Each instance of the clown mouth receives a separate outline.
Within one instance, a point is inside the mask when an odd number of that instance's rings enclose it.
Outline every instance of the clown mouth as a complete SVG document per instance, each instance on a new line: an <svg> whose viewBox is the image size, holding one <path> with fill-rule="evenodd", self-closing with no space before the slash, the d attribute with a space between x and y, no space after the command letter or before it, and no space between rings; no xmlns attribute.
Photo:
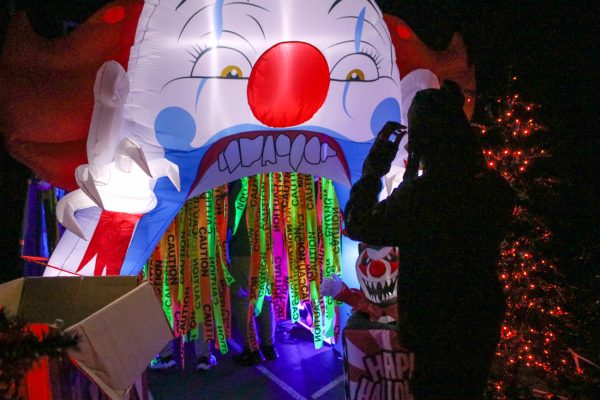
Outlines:
<svg viewBox="0 0 600 400"><path fill-rule="evenodd" d="M290 130L288 131L253 131L227 136L214 143L203 157L193 189L194 193L200 192L241 177L268 172L299 172L323 176L349 183L350 179L350 172L342 148L336 140L322 133L304 130Z"/></svg>
<svg viewBox="0 0 600 400"><path fill-rule="evenodd" d="M373 302L381 303L391 299L395 297L395 293L397 278L394 278L393 280L381 282L374 282L368 281L363 279L364 286L367 290L369 299Z"/></svg>

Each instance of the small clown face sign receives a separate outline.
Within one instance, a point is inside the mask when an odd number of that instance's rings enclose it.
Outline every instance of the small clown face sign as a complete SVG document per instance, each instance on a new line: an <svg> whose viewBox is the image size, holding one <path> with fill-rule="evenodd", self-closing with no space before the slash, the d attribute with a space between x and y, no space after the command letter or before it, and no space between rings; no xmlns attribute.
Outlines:
<svg viewBox="0 0 600 400"><path fill-rule="evenodd" d="M361 251L356 263L356 274L362 291L368 300L376 304L385 305L395 303L397 296L397 284L399 260L399 255L398 248L394 247L373 247L361 243L360 246Z"/></svg>

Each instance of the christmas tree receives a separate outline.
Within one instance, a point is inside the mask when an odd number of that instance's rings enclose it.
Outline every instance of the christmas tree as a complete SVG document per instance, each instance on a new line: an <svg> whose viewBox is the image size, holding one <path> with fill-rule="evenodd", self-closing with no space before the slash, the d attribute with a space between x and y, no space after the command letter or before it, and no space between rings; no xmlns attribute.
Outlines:
<svg viewBox="0 0 600 400"><path fill-rule="evenodd" d="M502 247L498 270L507 301L507 310L491 376L489 399L575 398L569 392L570 384L580 380L581 372L574 366L573 355L570 351L566 332L573 328L573 319L567 305L572 301L571 294L556 264L552 249L553 237L544 220L539 200L545 196L553 196L557 182L548 166L550 155L544 146L547 129L535 119L541 106L523 100L519 94L513 92L492 101L486 108L484 123L478 126L484 151L489 167L498 171L512 186L520 200L515 210L513 227Z"/></svg>

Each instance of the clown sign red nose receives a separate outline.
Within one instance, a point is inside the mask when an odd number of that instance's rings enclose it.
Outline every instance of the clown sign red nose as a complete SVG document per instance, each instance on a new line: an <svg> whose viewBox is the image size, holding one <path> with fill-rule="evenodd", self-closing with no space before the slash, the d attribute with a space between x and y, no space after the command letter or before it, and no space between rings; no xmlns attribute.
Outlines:
<svg viewBox="0 0 600 400"><path fill-rule="evenodd" d="M382 276L386 273L386 265L383 261L379 260L373 260L371 264L370 265L370 271L371 276L378 278Z"/></svg>
<svg viewBox="0 0 600 400"><path fill-rule="evenodd" d="M277 44L266 51L257 61L250 75L247 94L250 107L255 117L265 125L282 128L298 125L310 119L321 107L326 99L330 83L328 64L324 56L316 47L304 42L285 42Z"/></svg>

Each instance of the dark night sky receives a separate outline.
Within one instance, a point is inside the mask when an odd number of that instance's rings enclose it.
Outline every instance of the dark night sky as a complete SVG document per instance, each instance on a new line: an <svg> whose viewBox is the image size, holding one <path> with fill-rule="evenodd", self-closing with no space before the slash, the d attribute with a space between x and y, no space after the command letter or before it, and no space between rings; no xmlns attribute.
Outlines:
<svg viewBox="0 0 600 400"><path fill-rule="evenodd" d="M409 23L421 38L433 47L443 47L454 30L462 31L477 69L479 94L502 95L506 90L509 65L519 78L517 89L524 98L542 105L544 121L551 131L551 150L554 154L554 165L563 185L559 198L549 203L549 214L560 214L557 232L574 248L584 242L599 244L600 220L597 197L600 192L597 163L600 146L598 126L596 91L600 68L597 58L600 53L600 6L597 1L522 1L512 0L499 2L485 1L474 2L429 0L393 1L380 0L382 8L399 16ZM101 0L27 0L20 2L27 6L38 30L52 33L53 27L60 27L61 19L79 20L105 1ZM11 178L2 180L2 186L18 194L27 171L16 168L3 152L2 157L2 171L10 171ZM3 213L12 214L23 200L13 199L2 204ZM14 223L16 231L4 230L6 235L18 235L18 223ZM7 242L2 238L2 256L6 253ZM9 3L0 6L0 27L3 8Z"/></svg>

